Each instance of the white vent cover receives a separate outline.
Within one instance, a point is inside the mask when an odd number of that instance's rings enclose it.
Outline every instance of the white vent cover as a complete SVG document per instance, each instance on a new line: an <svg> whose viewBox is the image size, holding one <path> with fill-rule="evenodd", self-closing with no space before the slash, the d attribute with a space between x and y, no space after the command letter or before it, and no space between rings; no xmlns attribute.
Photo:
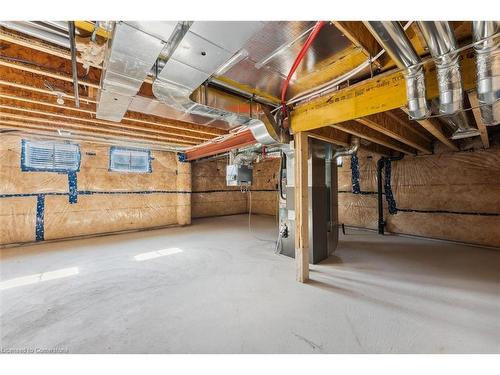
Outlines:
<svg viewBox="0 0 500 375"><path fill-rule="evenodd" d="M147 173L151 172L150 156L150 152L147 150L135 150L123 148L118 148L112 147L110 153L110 171L125 172Z"/></svg>
<svg viewBox="0 0 500 375"><path fill-rule="evenodd" d="M64 143L60 143L49 141L29 141L25 140L23 143L22 169L26 171L46 171L67 172L78 171L80 164L80 153L79 146L75 144Z"/></svg>

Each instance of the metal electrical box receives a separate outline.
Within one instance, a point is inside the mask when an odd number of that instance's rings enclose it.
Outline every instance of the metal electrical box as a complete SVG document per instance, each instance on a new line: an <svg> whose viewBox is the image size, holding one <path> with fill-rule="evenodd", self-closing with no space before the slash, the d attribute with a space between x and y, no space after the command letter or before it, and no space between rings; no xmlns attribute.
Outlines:
<svg viewBox="0 0 500 375"><path fill-rule="evenodd" d="M310 153L308 159L308 187L309 213L308 217L309 227L309 255L310 263L317 263L329 257L337 246L338 238L337 169L336 161L332 159L333 151L332 146L328 143L309 138L309 145ZM295 159L294 150L290 149L286 152L286 170L283 185L286 199L280 199L279 218L280 224L281 254L295 258L295 225L294 194L295 186L294 175Z"/></svg>
<svg viewBox="0 0 500 375"><path fill-rule="evenodd" d="M253 168L252 166L232 164L226 165L226 180L227 186L249 186L252 184Z"/></svg>

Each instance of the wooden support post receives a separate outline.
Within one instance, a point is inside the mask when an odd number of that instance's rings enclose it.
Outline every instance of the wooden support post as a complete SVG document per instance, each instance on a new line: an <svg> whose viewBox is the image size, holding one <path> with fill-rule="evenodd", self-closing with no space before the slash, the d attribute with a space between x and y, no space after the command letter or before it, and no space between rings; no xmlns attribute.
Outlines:
<svg viewBox="0 0 500 375"><path fill-rule="evenodd" d="M294 135L295 149L295 222L296 226L295 231L295 257L297 268L297 281L304 283L309 279L309 248L308 239L309 235L308 220L308 159L309 149L307 132L299 132Z"/></svg>

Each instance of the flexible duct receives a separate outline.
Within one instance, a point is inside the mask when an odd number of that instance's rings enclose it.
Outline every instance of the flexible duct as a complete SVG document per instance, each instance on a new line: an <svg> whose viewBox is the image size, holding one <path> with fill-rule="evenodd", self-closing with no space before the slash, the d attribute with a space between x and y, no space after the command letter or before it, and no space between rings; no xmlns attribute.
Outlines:
<svg viewBox="0 0 500 375"><path fill-rule="evenodd" d="M247 152L243 152L237 153L233 158L232 156L231 164L242 165L250 165L258 159L260 155L258 152L254 151L245 151Z"/></svg>
<svg viewBox="0 0 500 375"><path fill-rule="evenodd" d="M463 109L463 92L461 76L459 64L459 55L456 51L457 45L450 23L446 21L419 21L418 24L436 66L440 100L439 105L439 112L442 114L452 115Z"/></svg>
<svg viewBox="0 0 500 375"><path fill-rule="evenodd" d="M495 35L500 31L500 22L496 21L473 21L473 38L476 43L474 47L477 58L477 95L480 106L482 120L484 124L490 126L500 124L500 105L499 101L500 95L500 57L498 50L499 44L498 39Z"/></svg>
<svg viewBox="0 0 500 375"><path fill-rule="evenodd" d="M406 87L408 103L408 111L411 117L415 119L424 119L430 115L430 108L426 98L425 78L423 69L420 58L415 51L411 43L406 35L402 26L397 21L363 21L365 25L370 31L378 42L384 48L394 61L398 67L404 70L404 74L406 81Z"/></svg>
<svg viewBox="0 0 500 375"><path fill-rule="evenodd" d="M439 114L451 116L450 120L458 127L452 137L454 139L476 136L480 135L479 130L470 127L467 118L463 112L463 102L464 102L462 81L459 60L458 48L454 33L449 22L445 21L419 21L418 25L420 29L436 65L439 96Z"/></svg>

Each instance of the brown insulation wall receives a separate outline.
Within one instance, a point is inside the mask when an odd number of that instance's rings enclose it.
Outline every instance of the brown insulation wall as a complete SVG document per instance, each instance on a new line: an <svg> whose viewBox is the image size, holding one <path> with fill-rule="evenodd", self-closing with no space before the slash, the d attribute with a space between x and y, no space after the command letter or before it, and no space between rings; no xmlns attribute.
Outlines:
<svg viewBox="0 0 500 375"><path fill-rule="evenodd" d="M268 159L254 164L253 181L251 188L251 196L246 192L241 192L240 187L226 187L226 166L229 161L225 158L211 161L201 161L192 163L192 217L195 218L226 215L248 213L250 198L252 202L252 213L273 215L277 214L277 195L276 188L279 165L279 159Z"/></svg>
<svg viewBox="0 0 500 375"><path fill-rule="evenodd" d="M408 234L490 246L500 247L500 180L500 148L493 148L483 151L453 153L416 157L406 157L402 160L392 162L392 173L391 184L398 213L390 216L387 209L387 203L384 198L386 229L390 232ZM377 229L377 195L372 193L377 192L376 175L376 159L370 159L360 153L359 162L361 191L367 194L350 194L352 188L350 164L348 158L339 170L339 221L348 225Z"/></svg>
<svg viewBox="0 0 500 375"><path fill-rule="evenodd" d="M279 175L280 158L274 158L272 159L266 159L254 165L253 178L253 184L251 188L251 195L248 200L249 206L250 209L250 197L251 199L251 212L257 214L277 215L278 211L278 196L277 187Z"/></svg>
<svg viewBox="0 0 500 375"><path fill-rule="evenodd" d="M45 172L21 172L21 140L32 138L13 135L0 135L0 244L36 241L37 196L44 195L43 227L45 240L118 231L191 223L191 165L187 163L178 163L175 153L160 151L151 151L152 161L152 173L121 173L108 171L110 146L85 142L74 142L80 144L81 164L77 177L78 198L76 204L70 204L68 197L68 175L63 173Z"/></svg>
<svg viewBox="0 0 500 375"><path fill-rule="evenodd" d="M226 186L226 172L227 158L217 160L192 162L192 217L196 218L236 214L247 213L247 198L246 193L242 193L239 187L230 187Z"/></svg>

